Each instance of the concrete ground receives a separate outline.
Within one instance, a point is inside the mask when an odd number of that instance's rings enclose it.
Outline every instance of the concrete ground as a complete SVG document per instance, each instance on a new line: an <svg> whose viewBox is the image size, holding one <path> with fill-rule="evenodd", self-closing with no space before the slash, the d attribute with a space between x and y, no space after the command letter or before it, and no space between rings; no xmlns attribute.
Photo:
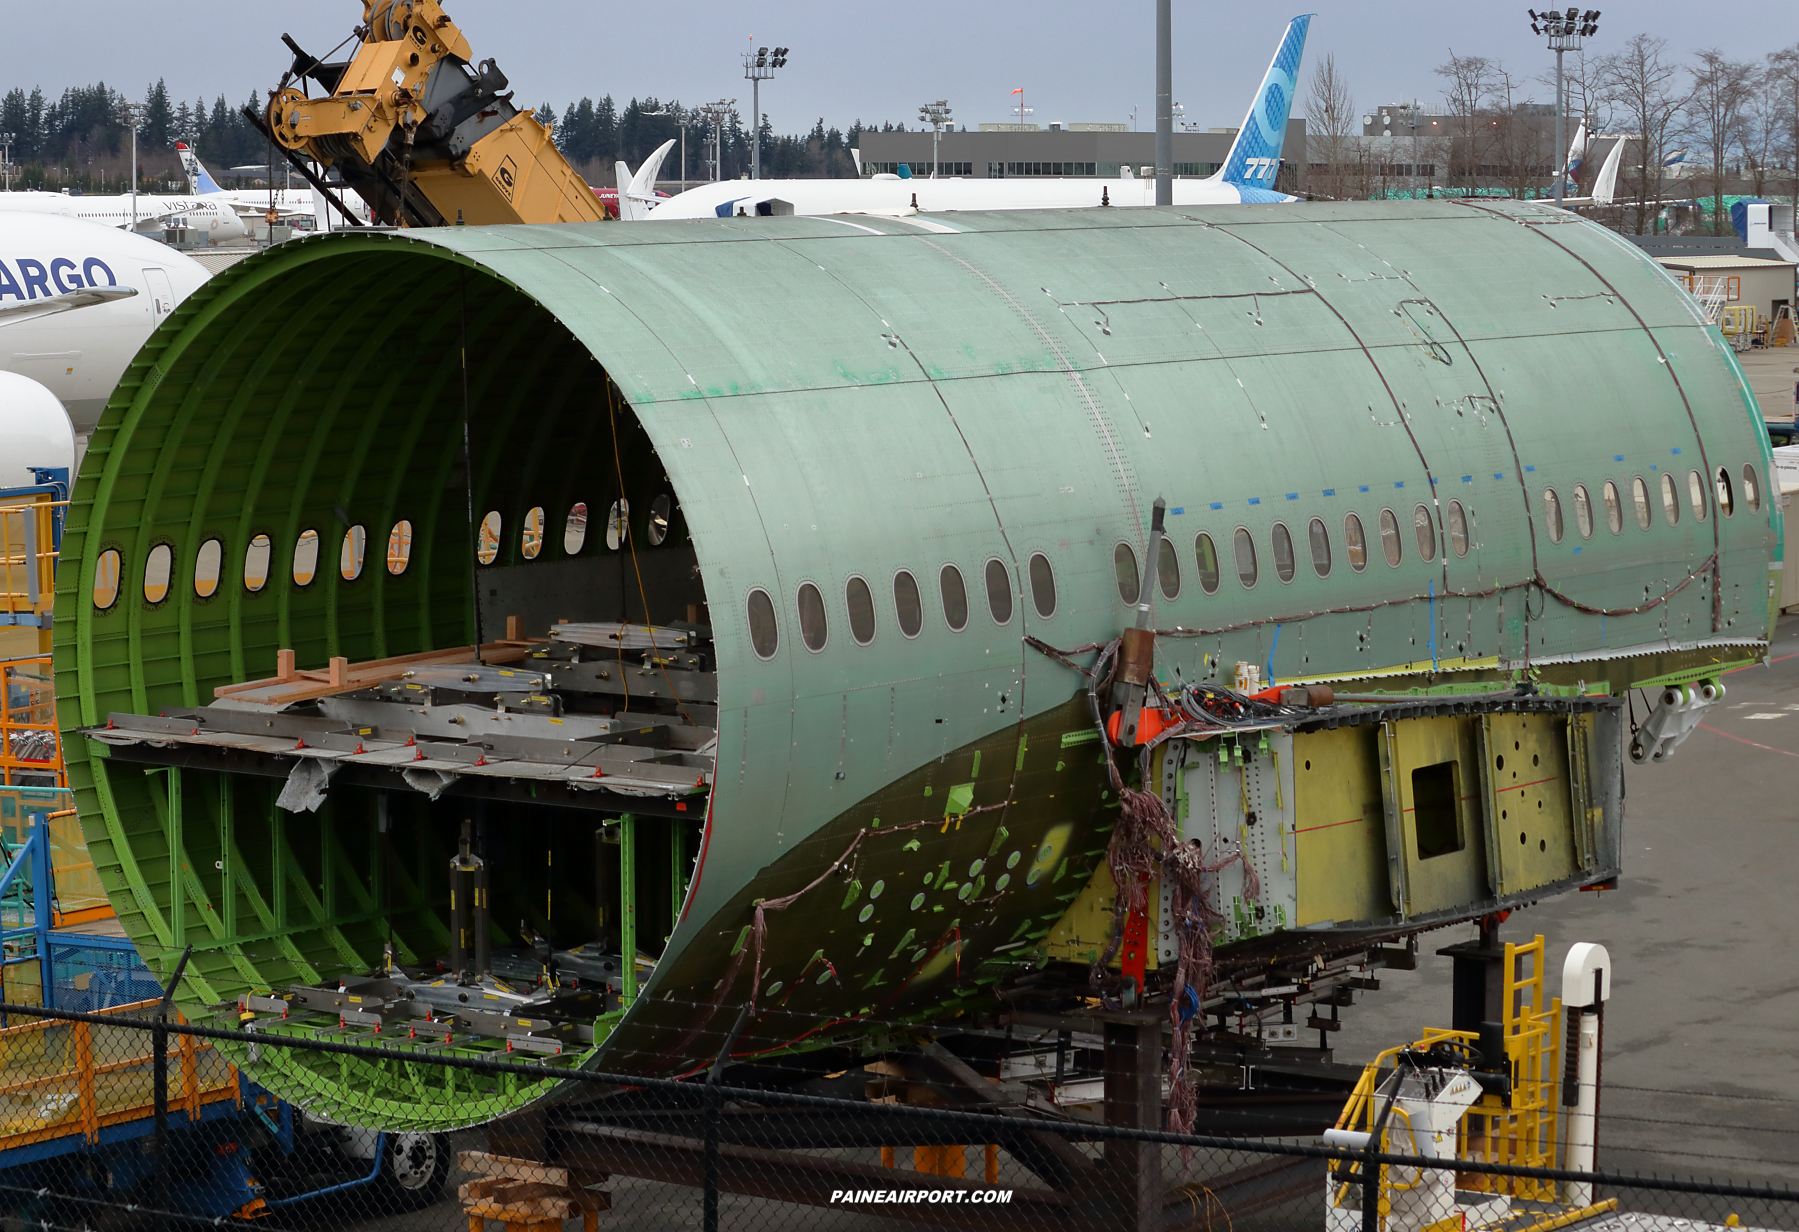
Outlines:
<svg viewBox="0 0 1799 1232"><path fill-rule="evenodd" d="M1799 616L1780 620L1770 664L1726 676L1727 697L1669 760L1659 765L1627 765L1623 876L1616 892L1570 894L1515 914L1501 929L1502 940L1526 941L1538 931L1547 937L1554 987L1568 946L1579 941L1603 942L1615 963L1617 984L1605 1018L1599 1163L1607 1169L1799 1184ZM1421 937L1418 972L1382 971L1382 988L1348 1011L1337 1043L1339 1060L1362 1062L1429 1025L1448 1026L1451 962L1433 951L1475 933L1465 925Z"/></svg>
<svg viewBox="0 0 1799 1232"><path fill-rule="evenodd" d="M1515 914L1501 929L1501 938L1522 941L1541 931L1549 939L1551 987L1559 987L1561 961L1574 941L1605 943L1616 965L1615 991L1606 1016L1599 1164L1607 1170L1799 1185L1799 690L1799 617L1782 619L1769 665L1727 676L1727 698L1666 763L1627 769L1624 875L1616 892L1569 894ZM1474 934L1464 925L1424 936L1417 972L1382 971L1382 988L1346 1011L1337 1042L1339 1060L1360 1062L1432 1025L1448 1025L1451 963L1433 951ZM698 1191L619 1178L608 1226L669 1230L699 1227ZM726 1196L720 1226L737 1229L889 1229L902 1223ZM425 1213L360 1221L352 1216L340 1226L389 1232L424 1232L463 1226L453 1190ZM1636 1193L1629 1200L1720 1224L1729 1205ZM1323 1226L1314 1198L1259 1217L1256 1227L1297 1229ZM1746 1215L1744 1223L1789 1227L1764 1213Z"/></svg>

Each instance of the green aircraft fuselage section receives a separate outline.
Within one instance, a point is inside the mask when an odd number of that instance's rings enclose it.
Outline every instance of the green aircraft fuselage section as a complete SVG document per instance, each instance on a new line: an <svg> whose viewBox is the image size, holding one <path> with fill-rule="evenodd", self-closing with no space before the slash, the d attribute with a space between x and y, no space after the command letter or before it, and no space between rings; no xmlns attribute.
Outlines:
<svg viewBox="0 0 1799 1232"><path fill-rule="evenodd" d="M1134 618L1121 571L1154 588L1158 676L1168 683L1229 679L1239 661L1275 680L1543 680L1603 692L1764 653L1779 538L1767 440L1729 351L1670 277L1621 237L1543 206L1433 202L505 227L322 236L284 245L225 271L185 301L132 364L91 441L71 508L58 579L57 680L64 728L210 701L214 687L273 674L278 648L310 667L495 640L506 594L560 595L548 618L665 620L646 590L705 605L719 663L717 766L689 893L653 978L593 1056L605 1066L682 1073L709 1059L760 972L747 1052L786 1047L829 1021L916 1019L967 1003L1040 940L1101 860L1113 809L1080 674L1025 644L1103 644ZM352 814L369 802L348 791L330 818L281 814L259 790L118 763L71 735L67 752L88 839L126 930L157 972L196 945L179 999L190 1016L245 992L373 970L387 941L419 959L441 952L441 848L421 839L412 872L388 879ZM757 655L745 606L758 589L774 599L779 648ZM865 645L852 634L844 595L855 578L873 591L877 627ZM396 1117L411 1124L453 1124L522 1100L511 1087L486 1103ZM1145 560L1151 501L1166 498L1173 570ZM809 649L795 602L807 583L824 596L826 638ZM141 571L159 543L174 554L168 597L146 601ZM679 502L667 544L650 546L643 520L660 489ZM894 596L902 571L922 592L922 630L901 630ZM493 509L504 527L496 561L476 564L474 521ZM105 552L121 561L119 598L102 611L90 599ZM225 563L215 592L197 593L194 561L214 539ZM368 563L353 579L339 565L339 538L362 526ZM604 512L621 502L637 551L607 548ZM310 529L319 547L311 580L290 577L294 544ZM267 583L246 586L245 551L268 539ZM963 628L945 616L946 570L967 593ZM747 942L758 902L800 895L766 917L761 947ZM562 520L579 503L590 529L569 551ZM401 568L388 559L389 532L404 520L411 535ZM450 832L455 805L420 814ZM519 533L537 517L541 551Z"/></svg>

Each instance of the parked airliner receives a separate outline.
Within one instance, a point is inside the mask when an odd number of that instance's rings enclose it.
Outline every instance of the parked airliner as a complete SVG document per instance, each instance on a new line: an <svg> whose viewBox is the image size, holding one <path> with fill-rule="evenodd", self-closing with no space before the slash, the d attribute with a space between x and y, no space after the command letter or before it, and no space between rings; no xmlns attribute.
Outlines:
<svg viewBox="0 0 1799 1232"><path fill-rule="evenodd" d="M741 180L709 183L656 203L633 192L630 210L621 200L621 217L663 219L798 214L865 213L889 215L942 211L1081 208L1097 206L1145 206L1155 204L1155 180L1143 177L936 179L881 174L867 179ZM1291 20L1223 166L1211 177L1174 180L1174 205L1195 205L1288 202L1298 199L1274 189L1292 101L1298 90L1298 76L1310 15L1301 15ZM653 184L654 155L631 181L634 189L647 178Z"/></svg>
<svg viewBox="0 0 1799 1232"><path fill-rule="evenodd" d="M130 231L136 218L136 231L159 236L165 227L178 226L207 231L211 245L248 239L249 231L236 212L226 204L197 197L139 193L134 200L130 194L78 195L37 191L0 192L0 213L26 213L75 219Z"/></svg>
<svg viewBox="0 0 1799 1232"><path fill-rule="evenodd" d="M0 370L16 372L46 386L66 407L78 436L90 434L125 369L155 327L210 276L206 268L192 258L143 236L101 228L76 219L37 213L0 213Z"/></svg>
<svg viewBox="0 0 1799 1232"><path fill-rule="evenodd" d="M273 190L223 190L199 159L196 151L185 142L177 142L176 148L191 192L210 202L223 202L243 218L261 219L271 207L283 218L314 218L321 203L311 188ZM367 222L372 216L365 204L347 185L334 185L335 192L348 208ZM343 225L342 217L333 213L331 225Z"/></svg>

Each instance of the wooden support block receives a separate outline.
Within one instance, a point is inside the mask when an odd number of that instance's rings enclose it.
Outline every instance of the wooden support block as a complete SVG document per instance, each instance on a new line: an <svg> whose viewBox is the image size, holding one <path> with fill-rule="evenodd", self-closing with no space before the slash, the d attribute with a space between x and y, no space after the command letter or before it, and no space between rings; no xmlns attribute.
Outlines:
<svg viewBox="0 0 1799 1232"><path fill-rule="evenodd" d="M284 682L289 681L295 678L295 652L291 649L277 649L277 661L276 680Z"/></svg>
<svg viewBox="0 0 1799 1232"><path fill-rule="evenodd" d="M329 668L328 683L334 687L341 688L347 684L349 665L348 657L336 656L329 659Z"/></svg>
<svg viewBox="0 0 1799 1232"><path fill-rule="evenodd" d="M506 631L505 640L514 642L522 640L522 617L509 614L506 618Z"/></svg>
<svg viewBox="0 0 1799 1232"><path fill-rule="evenodd" d="M561 1186L570 1185L570 1169L552 1166L530 1160L478 1151L460 1151L457 1157L458 1169L483 1176Z"/></svg>

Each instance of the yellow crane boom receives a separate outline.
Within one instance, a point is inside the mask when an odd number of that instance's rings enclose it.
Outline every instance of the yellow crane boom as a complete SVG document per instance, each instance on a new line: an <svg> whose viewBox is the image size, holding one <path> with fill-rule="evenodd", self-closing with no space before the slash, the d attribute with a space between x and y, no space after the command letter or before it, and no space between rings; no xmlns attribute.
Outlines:
<svg viewBox="0 0 1799 1232"><path fill-rule="evenodd" d="M284 38L296 61L272 95L264 117L272 137L285 148L336 169L341 180L365 199L382 222L399 226L598 221L606 215L600 200L552 143L548 127L513 104L506 77L490 58L474 65L467 39L435 0L364 0L364 19L353 36L359 43L349 60L328 63L306 54L288 35ZM309 82L324 93L309 93Z"/></svg>

